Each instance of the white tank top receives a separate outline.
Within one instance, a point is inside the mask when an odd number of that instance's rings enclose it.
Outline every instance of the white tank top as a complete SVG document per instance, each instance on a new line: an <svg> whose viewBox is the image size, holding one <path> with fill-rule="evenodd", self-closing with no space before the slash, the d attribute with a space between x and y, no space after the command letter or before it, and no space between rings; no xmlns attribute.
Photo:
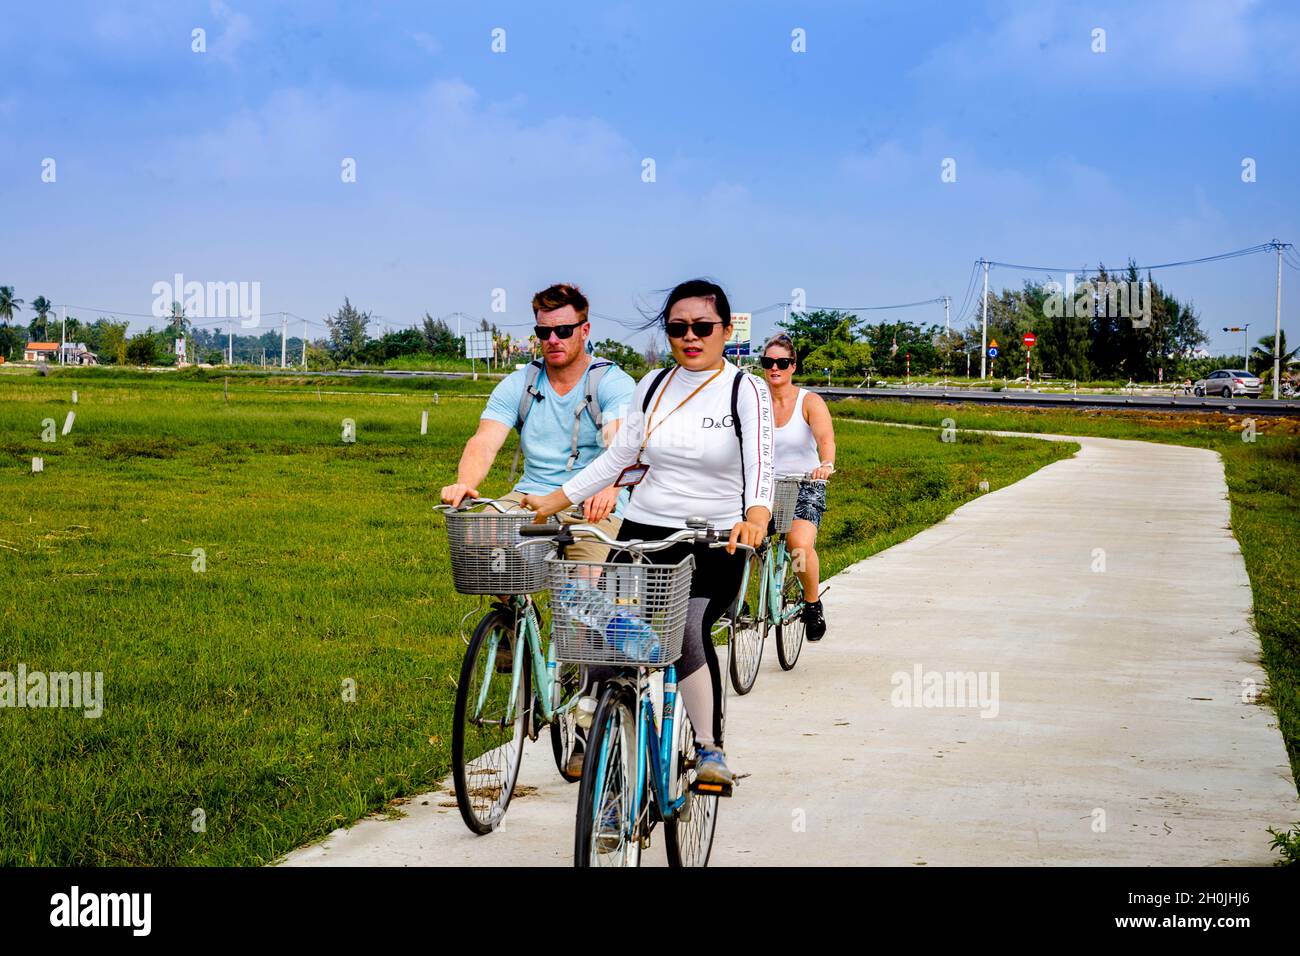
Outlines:
<svg viewBox="0 0 1300 956"><path fill-rule="evenodd" d="M806 389L799 388L794 410L790 419L786 424L775 429L774 454L774 470L777 477L811 472L820 465L817 444L812 430L804 417L803 410Z"/></svg>

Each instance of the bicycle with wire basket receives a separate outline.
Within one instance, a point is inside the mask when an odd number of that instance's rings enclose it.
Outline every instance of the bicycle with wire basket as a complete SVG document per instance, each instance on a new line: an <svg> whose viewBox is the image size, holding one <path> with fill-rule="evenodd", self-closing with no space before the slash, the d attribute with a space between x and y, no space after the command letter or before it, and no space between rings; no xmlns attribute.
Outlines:
<svg viewBox="0 0 1300 956"><path fill-rule="evenodd" d="M825 484L825 479L814 479L807 473L779 477L775 483L772 513L772 532L757 549L754 560L758 565L753 594L749 586L749 567L741 590L744 600L738 599L727 619L718 623L730 630L729 674L733 687L739 696L750 692L757 678L768 634L773 631L780 667L788 671L796 665L804 642L806 629L802 618L806 604L796 568L797 557L788 550L786 537L791 527L800 490L804 485Z"/></svg>
<svg viewBox="0 0 1300 956"><path fill-rule="evenodd" d="M523 528L524 536L546 536L556 552L545 560L552 599L552 640L558 660L612 668L614 676L602 681L588 737L576 813L575 866L637 866L655 825L664 823L668 861L673 866L707 866L715 832L719 798L731 795L731 786L696 781L696 740L682 697L677 692L675 662L680 656L695 559L689 554L676 564L651 564L645 555L684 542L706 542L713 548L728 544L704 519L688 519L688 528L659 541L615 541L590 525ZM592 537L633 556L631 563L571 561L564 554L577 537Z"/></svg>
<svg viewBox="0 0 1300 956"><path fill-rule="evenodd" d="M549 723L554 760L563 778L570 783L579 779L565 769L579 742L575 710L581 688L579 667L556 661L554 643L544 644L539 609L532 595L545 589L545 568L539 556L517 548L520 527L533 523L535 514L494 499L467 499L458 508L440 504L436 509L445 513L455 590L462 594L492 596L492 603L468 639L456 691L452 737L452 764L456 801L464 822L476 834L486 834L500 825L515 790L525 739L535 740Z"/></svg>

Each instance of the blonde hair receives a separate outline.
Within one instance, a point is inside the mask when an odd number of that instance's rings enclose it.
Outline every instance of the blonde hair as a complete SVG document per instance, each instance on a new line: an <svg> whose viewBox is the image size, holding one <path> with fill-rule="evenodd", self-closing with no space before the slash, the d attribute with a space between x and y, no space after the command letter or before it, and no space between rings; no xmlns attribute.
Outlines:
<svg viewBox="0 0 1300 956"><path fill-rule="evenodd" d="M789 356L797 361L797 354L795 346L790 336L785 333L777 333L769 338L763 345L760 355L766 355L767 349L774 345L786 348L789 352Z"/></svg>

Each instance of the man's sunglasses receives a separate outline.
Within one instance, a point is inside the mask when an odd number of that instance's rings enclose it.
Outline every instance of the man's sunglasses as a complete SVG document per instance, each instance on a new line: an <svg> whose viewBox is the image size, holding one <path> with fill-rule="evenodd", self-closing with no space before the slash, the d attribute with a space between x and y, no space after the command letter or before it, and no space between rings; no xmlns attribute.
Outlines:
<svg viewBox="0 0 1300 956"><path fill-rule="evenodd" d="M763 368L769 370L775 367L781 370L785 370L794 364L794 359L789 357L778 357L761 356L760 361Z"/></svg>
<svg viewBox="0 0 1300 956"><path fill-rule="evenodd" d="M676 321L668 321L665 327L668 338L683 338L687 333L688 327L698 338L708 338L713 332L714 328L723 324L721 321L696 321L692 322Z"/></svg>
<svg viewBox="0 0 1300 956"><path fill-rule="evenodd" d="M537 325L534 326L534 331L539 341L546 342L550 337L550 335L553 331L561 340L565 340L569 339L577 328L585 324L585 320L574 323L549 326Z"/></svg>

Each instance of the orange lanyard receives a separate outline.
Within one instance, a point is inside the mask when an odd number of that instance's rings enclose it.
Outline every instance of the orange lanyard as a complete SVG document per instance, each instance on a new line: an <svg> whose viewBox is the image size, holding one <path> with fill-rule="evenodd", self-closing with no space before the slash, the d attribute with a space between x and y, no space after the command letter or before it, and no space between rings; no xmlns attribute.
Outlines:
<svg viewBox="0 0 1300 956"><path fill-rule="evenodd" d="M725 361L722 366L711 376L664 416L659 423L654 424L647 428L637 456L638 463L653 432L675 412L681 408L717 378L726 368ZM652 422L660 404L670 385L676 372L680 366L674 366L658 396L647 421Z"/></svg>

